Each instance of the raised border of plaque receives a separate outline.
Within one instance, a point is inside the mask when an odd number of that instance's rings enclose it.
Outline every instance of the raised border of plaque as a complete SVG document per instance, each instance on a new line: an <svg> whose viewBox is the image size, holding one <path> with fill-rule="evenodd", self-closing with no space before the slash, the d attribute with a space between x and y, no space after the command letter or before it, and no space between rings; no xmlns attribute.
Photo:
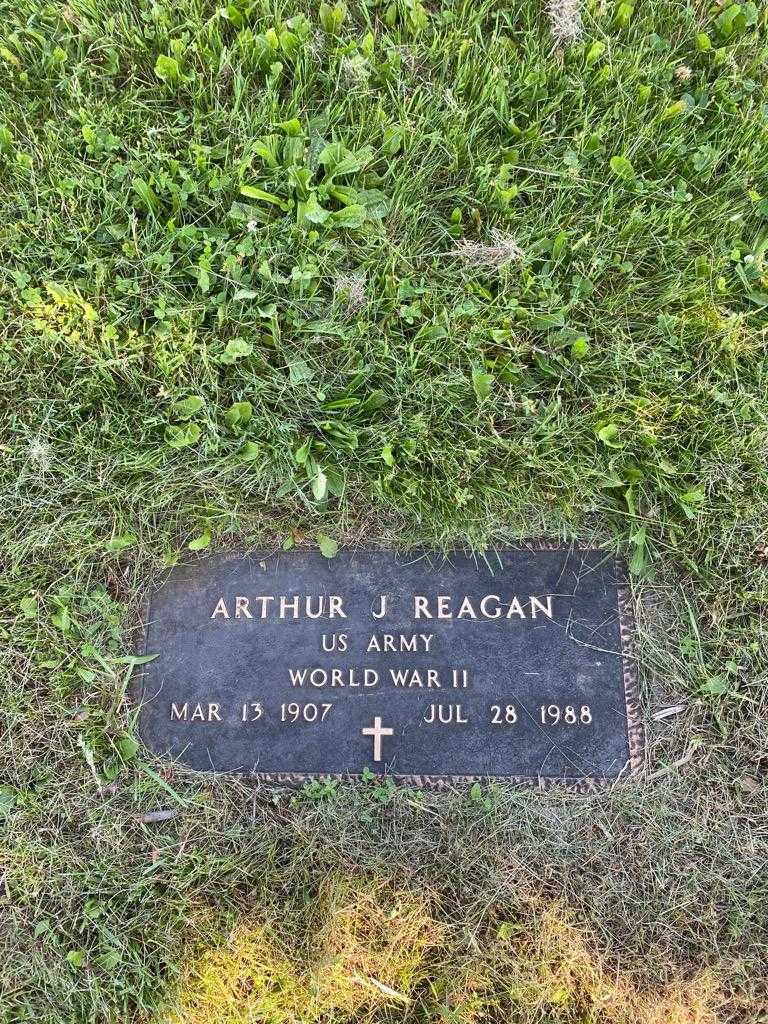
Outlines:
<svg viewBox="0 0 768 1024"><path fill-rule="evenodd" d="M642 716L635 642L635 623L632 599L625 563L608 549L593 543L563 543L544 540L530 540L512 544L498 545L488 550L495 553L552 551L601 553L612 560L614 572L622 672L623 693L626 710L626 732L628 757L624 768L615 775L562 776L523 774L468 774L462 773L416 774L385 770L374 774L411 786L438 789L448 789L477 782L494 782L543 790L554 788L573 793L595 792L639 771L643 763L645 747L645 732ZM255 771L244 768L235 769L193 768L180 759L172 761L186 771L207 776L219 774L243 777L256 782L284 786L295 786L314 780L360 781L360 772L336 771ZM359 546L346 549L346 553L353 555L375 555L390 554L395 558L412 560L421 556L448 561L454 556L482 558L466 550L454 549L445 552L428 548L396 549L383 547ZM182 566L202 567L210 560L215 567L221 558L261 563L277 556L288 560L295 551L226 549L213 556L186 560ZM145 669L137 671L129 691L132 706L138 711L139 735L154 755L169 758L168 753L159 753L145 737L144 705L147 701L145 682L149 673ZM172 568L145 597L140 610L140 637L136 652L139 656L155 652L147 651L153 594L165 584L174 570Z"/></svg>

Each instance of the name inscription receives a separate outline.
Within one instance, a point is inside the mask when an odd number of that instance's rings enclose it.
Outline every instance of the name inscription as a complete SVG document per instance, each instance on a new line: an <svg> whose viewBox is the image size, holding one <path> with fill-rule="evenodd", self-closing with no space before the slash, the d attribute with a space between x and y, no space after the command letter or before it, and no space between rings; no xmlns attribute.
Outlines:
<svg viewBox="0 0 768 1024"><path fill-rule="evenodd" d="M366 767L408 778L613 778L625 770L637 751L637 723L626 681L632 676L622 624L622 592L614 561L604 551L556 549L511 549L480 560L461 555L399 556L385 552L342 553L330 562L313 552L203 560L177 567L152 599L145 651L159 656L147 665L140 682L140 733L151 748L201 770L240 771L274 779L357 774Z"/></svg>
<svg viewBox="0 0 768 1024"><path fill-rule="evenodd" d="M340 595L315 595L293 596L258 595L249 597L239 596L232 598L219 597L210 618L251 620L258 608L257 618L266 619L271 614L280 619L305 617L311 619L348 617L343 608L344 598ZM506 602L498 594L488 594L474 601L468 596L462 597L456 612L451 595L439 595L432 598L422 595L413 595L413 619L461 619L536 618L539 613L552 618L552 594L542 600L532 595L524 606L516 595ZM389 596L383 593L377 599L371 612L372 618L381 619L389 613Z"/></svg>

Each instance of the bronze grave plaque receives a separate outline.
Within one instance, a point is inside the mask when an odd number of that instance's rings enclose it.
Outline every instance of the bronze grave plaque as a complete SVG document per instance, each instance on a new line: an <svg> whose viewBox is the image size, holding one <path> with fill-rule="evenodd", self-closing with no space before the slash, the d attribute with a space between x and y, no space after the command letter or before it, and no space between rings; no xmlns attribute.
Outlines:
<svg viewBox="0 0 768 1024"><path fill-rule="evenodd" d="M612 555L600 549L529 545L477 555L345 550L329 561L313 550L202 559L175 567L150 599L144 651L158 656L142 668L135 696L140 705L139 734L152 750L198 770L247 773L268 780L289 782L314 777L354 777L367 769L422 784L492 778L548 784L556 780L580 788L620 776L640 762L642 735L633 658L631 605L621 569Z"/></svg>

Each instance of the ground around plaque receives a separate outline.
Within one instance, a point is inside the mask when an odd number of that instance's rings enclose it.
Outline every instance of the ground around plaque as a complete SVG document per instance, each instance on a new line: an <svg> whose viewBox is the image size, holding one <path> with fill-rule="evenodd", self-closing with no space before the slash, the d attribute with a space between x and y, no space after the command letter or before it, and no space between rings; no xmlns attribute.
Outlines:
<svg viewBox="0 0 768 1024"><path fill-rule="evenodd" d="M758 3L424 0L281 4L195 0L0 0L0 1023L56 1024L349 1024L515 1022L526 1024L755 1024L766 1019L768 754L766 715L768 560L766 311L768 307L768 20ZM317 779L289 788L175 766L143 744L129 697L138 675L136 626L148 595L175 563L250 550L340 559L361 548L493 551L528 538L605 547L628 563L646 750L635 774L584 795L475 780L437 791L380 776L372 759L351 781Z"/></svg>

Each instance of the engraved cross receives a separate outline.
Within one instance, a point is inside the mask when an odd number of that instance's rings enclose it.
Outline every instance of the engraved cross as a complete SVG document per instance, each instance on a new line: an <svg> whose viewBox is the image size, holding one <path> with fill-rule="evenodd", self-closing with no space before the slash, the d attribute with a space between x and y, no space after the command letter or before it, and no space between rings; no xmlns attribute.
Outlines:
<svg viewBox="0 0 768 1024"><path fill-rule="evenodd" d="M378 716L374 716L374 725L362 729L361 734L365 736L371 736L373 739L373 758L374 762L380 762L382 759L382 736L393 736L393 728L382 728L382 719Z"/></svg>

